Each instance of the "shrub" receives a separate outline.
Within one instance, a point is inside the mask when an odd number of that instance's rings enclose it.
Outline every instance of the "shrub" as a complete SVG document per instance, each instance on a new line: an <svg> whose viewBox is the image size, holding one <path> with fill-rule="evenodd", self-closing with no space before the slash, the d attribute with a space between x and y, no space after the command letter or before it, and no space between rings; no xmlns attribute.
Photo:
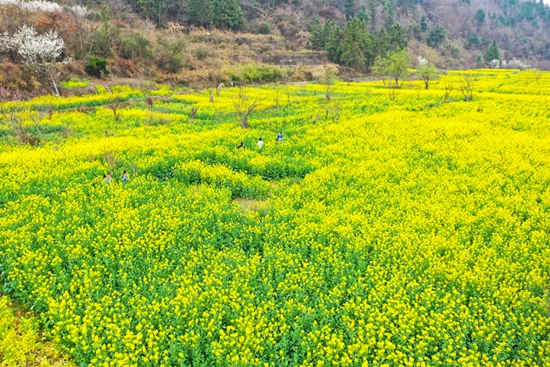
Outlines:
<svg viewBox="0 0 550 367"><path fill-rule="evenodd" d="M100 78L101 78L102 73L105 75L109 74L109 73L106 67L107 63L105 59L94 57L92 57L89 62L85 67L85 70L87 74L93 77Z"/></svg>
<svg viewBox="0 0 550 367"><path fill-rule="evenodd" d="M0 102L3 101L9 101L22 100L23 98L23 93L19 90L14 90L1 84L0 85Z"/></svg>
<svg viewBox="0 0 550 367"><path fill-rule="evenodd" d="M259 28L258 31L260 34L266 34L264 35L270 34L270 30L271 26L269 22L266 21L262 23Z"/></svg>
<svg viewBox="0 0 550 367"><path fill-rule="evenodd" d="M128 37L123 39L121 43L120 54L124 59L143 58L152 58L152 53L150 49L150 41L142 35L138 33L134 33Z"/></svg>
<svg viewBox="0 0 550 367"><path fill-rule="evenodd" d="M184 39L182 38L175 38L167 41L163 40L159 41L160 48L156 61L158 67L162 70L169 73L178 73L183 68L184 64L181 54L185 46Z"/></svg>
<svg viewBox="0 0 550 367"><path fill-rule="evenodd" d="M245 81L250 82L275 82L283 79L283 75L282 70L276 67L253 64L245 66L242 77Z"/></svg>

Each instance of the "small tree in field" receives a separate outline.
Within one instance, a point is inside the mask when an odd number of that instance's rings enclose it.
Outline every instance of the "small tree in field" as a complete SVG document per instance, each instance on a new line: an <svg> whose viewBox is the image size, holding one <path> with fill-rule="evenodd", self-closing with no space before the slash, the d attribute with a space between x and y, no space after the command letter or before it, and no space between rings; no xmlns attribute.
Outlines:
<svg viewBox="0 0 550 367"><path fill-rule="evenodd" d="M250 128L248 120L250 115L258 106L258 101L251 101L249 97L245 88L241 86L237 97L234 102L234 107L236 116L241 124L242 128L246 129Z"/></svg>
<svg viewBox="0 0 550 367"><path fill-rule="evenodd" d="M464 76L463 84L460 87L461 91L465 98L466 102L470 102L473 101L473 81L471 77L469 76Z"/></svg>
<svg viewBox="0 0 550 367"><path fill-rule="evenodd" d="M337 72L336 68L330 65L326 65L324 69L324 74L323 74L321 82L325 85L326 89L326 93L325 96L327 101L331 101L331 90L336 78L336 72Z"/></svg>
<svg viewBox="0 0 550 367"><path fill-rule="evenodd" d="M389 53L387 59L387 68L388 74L394 79L396 88L399 86L399 80L402 80L408 77L409 73L408 69L410 65L410 56L407 50L405 49L400 51Z"/></svg>
<svg viewBox="0 0 550 367"><path fill-rule="evenodd" d="M444 95L444 99L443 103L448 103L448 98L449 100L450 95L455 88L453 83L450 81L445 81L444 84L445 93Z"/></svg>
<svg viewBox="0 0 550 367"><path fill-rule="evenodd" d="M409 74L408 69L410 65L410 55L406 49L399 51L389 53L385 58L379 56L376 58L372 69L374 74L380 77L385 84L383 77L386 76L391 77L395 82L395 87L399 88L399 81L405 79Z"/></svg>
<svg viewBox="0 0 550 367"><path fill-rule="evenodd" d="M379 78L383 83L384 87L386 85L386 81L385 78L387 70L386 69L386 63L385 59L380 56L377 56L374 62L372 69L372 74Z"/></svg>
<svg viewBox="0 0 550 367"><path fill-rule="evenodd" d="M439 73L439 69L432 63L423 58L419 58L419 64L417 69L418 73L421 77L423 80L425 84L425 89L428 90L430 82L434 77L436 75Z"/></svg>

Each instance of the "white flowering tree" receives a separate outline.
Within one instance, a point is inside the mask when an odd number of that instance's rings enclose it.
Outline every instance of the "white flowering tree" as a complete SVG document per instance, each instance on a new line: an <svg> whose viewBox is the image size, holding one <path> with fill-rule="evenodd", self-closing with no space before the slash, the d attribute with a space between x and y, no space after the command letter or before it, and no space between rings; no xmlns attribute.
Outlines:
<svg viewBox="0 0 550 367"><path fill-rule="evenodd" d="M24 64L32 68L37 71L42 71L46 73L52 82L56 95L60 96L54 75L56 69L59 64L68 62L71 60L58 61L62 54L65 48L65 42L58 36L57 32L51 30L43 34L38 34L34 28L29 26L23 25L11 38L3 36L3 45L17 51Z"/></svg>
<svg viewBox="0 0 550 367"><path fill-rule="evenodd" d="M496 69L500 68L501 62L500 60L496 59L489 61L486 64L487 67L490 68Z"/></svg>
<svg viewBox="0 0 550 367"><path fill-rule="evenodd" d="M502 68L511 69L520 69L522 70L530 68L530 65L520 59L512 58L511 60L503 61L501 66Z"/></svg>
<svg viewBox="0 0 550 367"><path fill-rule="evenodd" d="M10 6L14 6L19 8L23 10L33 11L50 12L62 12L62 7L58 4L54 2L45 1L41 0L32 1L10 0L0 0L0 5Z"/></svg>

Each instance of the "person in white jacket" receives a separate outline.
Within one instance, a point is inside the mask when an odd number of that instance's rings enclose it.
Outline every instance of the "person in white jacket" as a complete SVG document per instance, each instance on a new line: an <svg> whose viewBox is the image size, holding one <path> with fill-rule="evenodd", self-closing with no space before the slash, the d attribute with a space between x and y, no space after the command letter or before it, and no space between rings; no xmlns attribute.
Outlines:
<svg viewBox="0 0 550 367"><path fill-rule="evenodd" d="M257 144L259 149L262 149L264 145L264 143L262 139L263 138L259 138L258 142Z"/></svg>

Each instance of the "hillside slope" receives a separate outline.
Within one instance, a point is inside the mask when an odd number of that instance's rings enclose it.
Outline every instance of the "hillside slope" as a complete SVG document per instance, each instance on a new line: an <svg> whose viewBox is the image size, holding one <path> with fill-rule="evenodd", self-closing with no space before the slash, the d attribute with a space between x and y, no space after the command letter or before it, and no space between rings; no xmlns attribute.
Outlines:
<svg viewBox="0 0 550 367"><path fill-rule="evenodd" d="M550 7L542 2L510 0L260 0L123 0L60 0L56 2L38 1L0 0L0 61L0 84L29 95L50 92L51 76L28 67L20 54L6 46L6 39L15 35L24 24L34 27L40 35L54 29L65 44L63 55L73 61L56 69L60 80L87 76L85 69L92 58L104 59L111 76L138 78L202 88L215 86L224 81L263 82L308 80L316 76L315 65L325 65L328 60L350 68L347 73L363 74L369 71L375 57L397 48L408 47L413 59L421 55L442 68L480 67L486 64L484 57L488 46L495 42L502 60L520 59L528 66L550 69ZM348 23L355 18L361 20L367 37L368 58L357 66L344 57L343 42ZM316 32L328 38L328 29L338 44L327 42L315 43ZM14 94L2 92L0 99L7 99ZM97 76L107 76L98 72Z"/></svg>
<svg viewBox="0 0 550 367"><path fill-rule="evenodd" d="M159 27L169 21L173 21L190 26L197 26L244 30L251 32L272 32L279 33L288 39L295 41L304 36L299 32L308 32L315 18L323 20L332 19L343 28L352 17L363 16L373 34L381 27L386 26L388 30L392 24L396 22L402 25L410 39L427 40L438 25L443 27L446 35L452 46L475 53L484 49L491 40L496 40L499 46L504 50L507 57L550 59L550 8L541 1L497 0L319 0L256 0L228 1L243 10L230 12L220 8L218 0L190 0L186 1L164 0L128 0L125 4L143 17L154 20ZM212 9L207 15L199 16L197 9ZM221 12L227 16L217 15Z"/></svg>

